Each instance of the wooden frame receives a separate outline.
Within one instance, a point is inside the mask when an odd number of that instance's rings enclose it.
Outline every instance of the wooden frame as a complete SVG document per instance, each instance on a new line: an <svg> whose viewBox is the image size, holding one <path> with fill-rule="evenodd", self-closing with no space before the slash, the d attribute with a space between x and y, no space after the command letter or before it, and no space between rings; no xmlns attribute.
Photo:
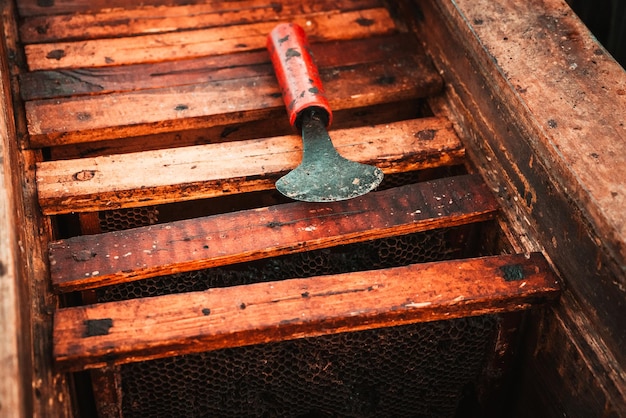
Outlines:
<svg viewBox="0 0 626 418"><path fill-rule="evenodd" d="M47 284L48 271L45 256L46 237L49 233L48 225L39 214L36 200L34 173L26 168L35 165L38 153L19 150L19 138L24 132L25 120L15 96L16 62L9 59L8 51L17 51L13 2L1 2L0 7L0 106L0 328L3 336L0 342L1 373L4 377L0 383L0 416L10 418L45 417L49 416L68 417L73 414L67 376L53 369L50 356L52 319L49 314L56 304L56 298L49 291Z"/></svg>
<svg viewBox="0 0 626 418"><path fill-rule="evenodd" d="M253 284L116 302L111 302L58 310L55 316L54 339L54 357L60 367L77 370L146 360L168 356L232 347L414 323L528 309L534 304L554 299L560 293L559 285L549 266L539 253L527 257L523 255L496 256L474 259L427 263L386 269Z"/></svg>
<svg viewBox="0 0 626 418"><path fill-rule="evenodd" d="M593 37L563 0L512 2L501 0L465 0L453 2L435 0L405 2L404 15L414 15L414 28L422 37L446 81L446 97L434 105L455 119L461 136L469 139L467 153L499 197L520 249L544 249L566 281L565 301L547 317L550 333L541 337L556 340L567 334L572 345L529 348L527 369L533 378L526 381L524 394L537 408L527 414L578 414L581 402L589 412L609 411L626 416L626 336L622 320L626 315L626 192L626 161L624 130L626 115L626 73ZM582 393L553 368L559 363L563 374L578 374L581 362L589 367L581 374L593 391ZM555 406L545 399L560 399L563 403Z"/></svg>
<svg viewBox="0 0 626 418"><path fill-rule="evenodd" d="M520 251L543 250L566 281L566 290L560 304L545 316L537 317L532 331L538 341L527 349L520 399L527 405L537 405L526 414L541 413L550 416L575 415L582 413L626 416L626 355L622 348L626 343L622 322L626 307L626 250L624 172L624 121L626 117L626 77L623 70L590 35L562 0L538 0L515 2L502 0L417 0L404 2L403 18L415 17L414 28L425 39L426 47L441 70L447 87L443 99L430 102L434 108L457 121L455 127L467 140L467 153L498 195L508 224L514 228L511 236ZM9 93L18 91L15 66L20 60L13 2L2 4L3 34L1 53L2 99L0 122L2 169L0 196L6 203L0 207L0 248L2 287L3 326L10 337L0 347L13 361L2 365L5 378L0 384L3 406L0 414L7 414L5 406L14 407L9 416L71 416L66 378L54 370L49 362L51 318L57 299L48 293L45 243L49 226L38 213L32 169L39 158L39 152L20 150L17 144L28 144L25 115L17 98ZM30 2L23 11L36 10L36 2ZM569 376L575 375L581 384L575 386ZM567 341L562 345L545 341Z"/></svg>
<svg viewBox="0 0 626 418"><path fill-rule="evenodd" d="M15 137L13 118L9 98L9 81L5 59L0 56L0 90L2 99L0 103L0 329L3 337L0 341L0 356L3 360L2 373L5 377L0 383L0 398L2 402L1 414L8 417L8 413L2 411L10 411L20 418L27 416L27 405L30 394L25 386L28 379L26 372L30 361L24 353L30 346L27 336L23 335L22 329L29 320L29 313L24 307L24 302L29 299L19 290L24 288L24 273L20 266L22 258L19 249L19 232L15 228L19 198L14 187L13 170L15 166L11 153L10 143ZM0 44L0 55L5 51Z"/></svg>

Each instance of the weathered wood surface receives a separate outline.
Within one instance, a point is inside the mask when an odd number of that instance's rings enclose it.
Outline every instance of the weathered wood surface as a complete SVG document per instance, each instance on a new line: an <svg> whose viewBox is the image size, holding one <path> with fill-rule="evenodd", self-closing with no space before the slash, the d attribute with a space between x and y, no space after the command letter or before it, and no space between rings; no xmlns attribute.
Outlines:
<svg viewBox="0 0 626 418"><path fill-rule="evenodd" d="M614 376L623 376L626 364L626 337L622 318L626 317L626 248L625 173L624 134L626 77L623 70L595 40L564 2L553 0L531 2L463 1L452 3L442 1L424 2L421 6L417 26L438 65L445 69L444 76L449 87L446 98L460 130L467 140L468 154L500 197L506 215L518 234L529 241L538 240L567 282L566 292L578 302L580 309L570 312L563 306L558 315L586 323L587 327L569 328L570 321L556 321L558 330L542 338L558 338L566 334L576 346L591 346L583 362L594 372L585 372L606 396L606 404L590 398L582 399L571 377L579 373L580 363L574 363L573 356L564 361L556 350L526 364L541 376L558 365L560 376L538 382L542 398L536 400L539 405L547 405L557 399L577 400L576 404L569 402L560 413L578 415L582 403L600 415L613 408L626 415L626 395L609 390L617 385Z"/></svg>
<svg viewBox="0 0 626 418"><path fill-rule="evenodd" d="M87 12L64 13L56 0L52 10L58 14L26 17L20 27L20 38L25 44L85 39L112 38L197 29L219 26L242 24L252 22L287 20L299 15L328 14L344 13L348 11L374 8L382 6L380 0L318 0L314 2L305 2L289 0L278 2L251 0L232 2L206 2L191 4L187 1L180 5L155 4L151 7L144 1L134 9L130 10L127 2L116 8L109 6L103 10Z"/></svg>
<svg viewBox="0 0 626 418"><path fill-rule="evenodd" d="M273 188L276 178L297 166L301 159L301 138L295 135L249 140L82 159L42 162L37 165L37 179L40 203L44 214L67 213L77 211L93 211L197 199ZM331 136L338 151L347 158L364 163L376 164L386 173L395 173L461 162L464 155L462 145L447 121L440 118L424 118L390 124L332 131Z"/></svg>
<svg viewBox="0 0 626 418"><path fill-rule="evenodd" d="M55 313L54 357L59 367L75 370L237 346L389 326L524 309L558 295L558 283L541 254L511 255L413 265L388 269L255 284L203 291L61 309Z"/></svg>
<svg viewBox="0 0 626 418"><path fill-rule="evenodd" d="M252 23L234 26L222 26L204 29L170 32L147 35L66 42L32 44L24 46L28 66L31 71L51 69L112 66L180 59L186 59L201 56L214 55L265 48L267 34L276 26L276 21ZM394 24L385 7L341 13L298 16L289 20L307 28L307 36L313 41L325 41L343 39L350 39L389 34L395 30Z"/></svg>
<svg viewBox="0 0 626 418"><path fill-rule="evenodd" d="M50 291L49 278L44 253L49 229L38 212L34 174L29 168L34 166L36 155L31 151L22 152L18 145L19 132L24 125L24 116L19 105L14 107L12 86L18 65L14 52L19 49L14 16L14 5L12 1L1 1L0 7L0 351L0 418L41 418L54 417L63 418L73 416L67 376L53 369L50 355L52 348L51 337L52 319L50 315L56 301Z"/></svg>
<svg viewBox="0 0 626 418"><path fill-rule="evenodd" d="M288 135L292 135L294 131L290 124L285 112L282 108L276 113L264 119L238 123L232 123L204 128L145 135L131 138L121 138L114 140L91 142L57 146L50 149L50 160L74 159L152 150L199 145L222 142ZM369 125L378 125L424 117L424 104L423 99L409 100L334 111L331 131Z"/></svg>
<svg viewBox="0 0 626 418"><path fill-rule="evenodd" d="M319 2L312 2L308 4L304 4L298 0L283 0L279 2L265 1L232 0L225 2L221 0L142 0L138 5L130 4L125 0L56 0L52 1L46 0L19 0L17 7L20 16L26 18L37 16L47 16L79 14L94 14L115 12L120 9L128 10L133 7L137 9L166 7L173 8L196 5L200 6L207 5L216 10L226 11L239 9L244 10L252 5L259 7L269 4L280 10L280 6L284 7L292 3L301 5L303 12L329 11L326 9L320 9L315 5ZM363 5L363 0L342 0L337 2L350 10L350 4ZM380 6L380 0L375 4ZM326 4L322 0L318 3Z"/></svg>
<svg viewBox="0 0 626 418"><path fill-rule="evenodd" d="M156 89L166 86L171 87L274 75L269 57L265 49L256 51L239 52L180 60L99 68L86 68L27 72L20 76L21 94L24 100L30 100L123 92L147 89ZM317 43L310 45L318 66L327 72L331 69L335 73L364 63L386 62L390 66L397 65L406 59L407 52L411 52L415 61L414 65L419 67L424 79L438 77L430 75L434 70L430 62L423 53L417 54L421 49L415 38L407 34L395 34L388 36ZM347 50L352 52L346 55Z"/></svg>
<svg viewBox="0 0 626 418"><path fill-rule="evenodd" d="M377 104L420 98L435 94L441 89L441 78L416 42L399 33L387 10L371 0L346 0L336 3L326 1L304 6L296 1L264 5L247 1L199 4L148 6L127 11L113 8L94 13L46 15L25 19L22 35L36 37L40 43L25 45L26 57L32 71L21 76L21 91L26 102L30 147L47 147L201 129L266 119L284 113L282 101L265 48L265 38L276 22L276 16L301 23L306 29L321 69L321 75L334 110L351 109ZM219 26L212 26L201 19L220 14ZM127 35L120 35L116 24L127 28ZM120 19L123 13L133 13L133 19ZM63 3L54 5L54 9L63 10ZM65 37L73 39L63 42L52 42ZM89 34L96 26L100 32ZM77 1L76 7L86 6ZM151 33L144 34L148 25Z"/></svg>
<svg viewBox="0 0 626 418"><path fill-rule="evenodd" d="M548 311L549 315L532 314L529 338L522 355L529 366L525 366L518 378L522 388L516 407L510 415L519 418L533 418L538 416L559 417L565 414L569 416L619 418L624 417L624 405L626 385L626 376L617 365L615 358L608 347L589 330L594 328L595 324L579 314L583 308L572 298L571 292L563 292L556 308ZM581 334L587 337L583 339L579 338Z"/></svg>
<svg viewBox="0 0 626 418"><path fill-rule="evenodd" d="M589 218L598 234L602 236L607 250L621 261L621 268L626 271L626 172L626 73L592 37L570 9L562 2L555 0L542 2L544 7L532 8L511 5L503 11L496 2L484 0L478 4L474 1L464 0L459 2L478 37L489 46L489 53L499 57L499 66L506 79L510 92L515 92L517 101L524 103L535 122L535 133L544 140L536 144L540 161L556 173L565 191L575 199L583 214ZM512 38L510 42L502 42L509 35L516 36L529 28L536 28L532 38L540 42L526 42ZM493 22L500 22L495 30L491 27ZM479 24L481 16L490 17ZM532 206L534 196L527 196ZM621 294L626 297L626 287Z"/></svg>
<svg viewBox="0 0 626 418"><path fill-rule="evenodd" d="M7 418L11 416L23 418L28 416L26 402L27 397L26 384L30 377L29 362L25 361L26 357L19 351L31 348L24 343L29 340L23 333L24 323L29 317L27 306L23 298L24 294L21 290L24 286L22 274L19 267L22 259L19 249L19 234L16 228L18 198L15 194L13 181L14 157L7 154L16 149L8 144L16 138L10 101L9 80L6 74L6 56L0 58L0 333L2 337L0 341L0 372L3 377L0 383L0 416ZM5 52L4 45L0 45L0 55Z"/></svg>
<svg viewBox="0 0 626 418"><path fill-rule="evenodd" d="M54 99L26 102L31 147L38 147L104 140L201 128L262 119L274 115L284 114L284 105L274 75L269 75L172 87L62 99ZM329 95L329 102L333 109L338 110L429 96L440 91L441 81L438 74L418 60L407 57L397 61L392 65L388 62L364 64L341 70L330 68L321 70L321 76Z"/></svg>
<svg viewBox="0 0 626 418"><path fill-rule="evenodd" d="M497 212L497 205L490 191L483 184L479 177L467 175L440 179L368 194L348 201L314 204L298 202L169 223L97 235L85 235L51 243L49 248L52 284L60 292L99 287L146 278L231 264L291 253L311 250L445 227L449 227L492 219Z"/></svg>

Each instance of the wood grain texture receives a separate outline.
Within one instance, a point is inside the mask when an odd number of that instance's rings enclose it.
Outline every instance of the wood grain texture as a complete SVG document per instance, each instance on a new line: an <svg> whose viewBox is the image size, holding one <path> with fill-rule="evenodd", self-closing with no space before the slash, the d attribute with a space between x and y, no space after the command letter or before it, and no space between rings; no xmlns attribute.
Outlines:
<svg viewBox="0 0 626 418"><path fill-rule="evenodd" d="M31 147L40 147L97 141L202 128L263 119L272 115L285 114L284 105L274 75L267 75L148 90L62 99L54 99L26 102L26 108ZM359 65L342 69L334 68L321 69L321 75L332 109L338 110L424 97L441 91L441 79L428 63L408 57L391 62L387 61Z"/></svg>
<svg viewBox="0 0 626 418"><path fill-rule="evenodd" d="M281 109L264 119L238 123L232 123L204 128L145 135L131 138L121 138L114 140L80 143L54 147L50 149L50 160L73 159L163 149L232 141L236 141L293 134L295 130L290 126L285 110ZM378 125L424 117L424 104L423 99L417 99L334 111L332 131L367 125Z"/></svg>
<svg viewBox="0 0 626 418"><path fill-rule="evenodd" d="M17 206L22 196L16 196L13 173L15 157L8 154L16 151L14 144L10 144L16 137L10 93L10 88L5 55L0 58L0 331L2 335L0 342L0 358L2 362L0 368L3 378L0 382L0 416L9 418L9 413L21 418L29 416L25 400L30 395L26 390L26 383L30 377L29 364L20 353L27 346L28 338L22 331L30 328L22 322L28 320L29 316L28 303L23 299L25 295L20 291L24 286L22 272L19 266L22 262L22 256L19 247L19 233L17 229ZM5 53L4 45L0 43L0 55Z"/></svg>
<svg viewBox="0 0 626 418"><path fill-rule="evenodd" d="M581 209L594 225L600 236L610 241L607 249L614 252L622 261L622 270L626 271L626 195L626 75L623 70L597 42L564 2L557 0L545 0L540 8L517 4L507 4L503 9L501 2L462 0L457 3L468 22L480 22L481 16L490 16L481 24L472 23L472 28L476 35L488 47L490 55L498 57L498 66L513 100L525 105L525 118L533 118L534 132L542 140L535 145L540 151L536 157L553 170L568 194L576 199ZM529 27L535 28L532 36L523 36ZM501 42L509 34L512 42ZM495 21L500 23L496 26L490 24Z"/></svg>
<svg viewBox="0 0 626 418"><path fill-rule="evenodd" d="M469 158L476 163L487 181L498 194L504 215L520 237L544 249L567 283L566 294L577 301L577 309L562 308L561 316L575 319L586 325L573 329L568 321L560 322L540 338L558 342L565 334L574 347L590 347L581 363L578 355L565 357L561 348L547 355L527 358L523 368L534 374L549 374L551 380L532 380L521 390L534 393L531 403L543 414L554 417L586 410L585 416L612 416L610 408L626 412L625 398L611 389L615 384L614 375L624 376L626 335L621 318L626 317L626 286L624 239L619 237L624 225L621 198L624 182L624 154L616 151L624 142L623 96L620 92L626 80L624 72L597 42L564 2L548 0L513 4L505 1L483 2L423 2L416 16L417 25L437 64L446 70L446 83L454 88L447 91L446 100L466 142ZM576 378L579 374L599 389L593 392L581 391ZM564 400L569 403L556 412L553 405ZM606 402L593 397L599 393L606 397Z"/></svg>
<svg viewBox="0 0 626 418"><path fill-rule="evenodd" d="M93 211L197 199L273 188L274 181L281 175L296 167L301 161L301 137L294 135L249 140L73 160L42 162L37 165L37 180L40 204L45 215L79 211ZM331 136L338 151L347 158L360 162L377 165L386 173L402 172L462 162L464 152L461 144L446 119L424 118L390 124L331 131Z"/></svg>
<svg viewBox="0 0 626 418"><path fill-rule="evenodd" d="M76 370L231 347L397 325L524 309L558 295L559 285L541 254L511 255L413 265L374 271L369 271L213 289L205 291L99 304L58 310L55 315L54 357L59 367ZM510 280L506 272L512 268L519 272L518 280Z"/></svg>
<svg viewBox="0 0 626 418"><path fill-rule="evenodd" d="M113 66L164 61L230 53L234 51L246 51L265 48L266 36L276 24L275 20L232 26L220 26L211 28L137 36L98 39L81 41L32 44L24 46L29 71L52 69ZM310 41L322 41L359 38L392 33L395 29L393 21L385 8L376 8L342 13L300 16L291 20L305 28Z"/></svg>
<svg viewBox="0 0 626 418"><path fill-rule="evenodd" d="M591 322L598 324L591 332L600 334L622 365L626 365L626 339L621 318L626 316L626 240L623 236L626 213L620 203L624 184L625 155L616 150L624 143L622 114L626 106L614 106L625 101L619 92L626 79L624 71L599 45L565 3L550 0L539 3L498 4L503 8L477 8L476 3L451 6L443 1L422 10L434 24L422 31L432 35L430 45L448 70L447 75L455 88L448 97L457 114L469 146L476 157L482 155L479 166L493 188L499 190L512 222L519 223L520 233L535 235L569 284L568 289L575 293ZM537 62L536 57L528 55L546 49L557 54L543 59L548 63L523 73L515 65L526 66L520 61ZM487 12L500 16L503 9L508 12L504 26L481 24L480 13ZM505 41L492 34L479 36L474 26L481 26L480 31L502 33L503 27L510 31ZM527 28L512 23L529 19L537 23L529 38ZM512 60L503 43L527 58ZM604 155L602 164L589 163L595 153ZM571 69L565 64L570 57L576 57L578 67ZM594 141L587 140L597 133L603 133ZM568 53L561 47L562 43L570 48ZM599 73L614 74L605 79ZM551 36L557 28L560 37ZM599 93L610 86L606 95Z"/></svg>
<svg viewBox="0 0 626 418"><path fill-rule="evenodd" d="M273 75L273 69L266 50L258 50L195 58L191 59L98 68L83 68L27 72L20 75L20 91L23 99L27 101L41 99L101 94L188 85ZM370 38L313 43L311 49L319 68L328 71L331 67L335 73L363 63L386 62L391 66L412 54L417 64L425 74L421 78L428 78L427 73L435 73L433 69L415 38L407 34L395 34L390 36L381 36ZM346 49L352 53L346 54Z"/></svg>
<svg viewBox="0 0 626 418"><path fill-rule="evenodd" d="M37 152L20 149L20 136L24 133L25 122L23 110L19 105L12 88L19 65L14 52L20 48L16 27L14 1L0 1L0 336L0 418L45 418L49 417L68 418L74 416L71 403L68 376L53 369L51 356L52 344L51 338L52 324L51 313L57 301L50 291L49 274L44 256L50 225L43 220L36 202L36 185L32 168L39 156Z"/></svg>
<svg viewBox="0 0 626 418"><path fill-rule="evenodd" d="M626 374L620 372L620 368L607 366L615 366L618 362L607 346L587 330L596 326L580 315L581 307L572 297L571 292L562 292L558 305L541 315L536 312L532 314L530 333L523 355L529 364L518 377L524 389L520 393L515 412L510 415L516 418L530 418L539 416L556 417L565 415L585 417L592 416L602 416L608 418L619 418L626 415ZM601 363L595 358L599 353L601 357ZM603 384L597 383L600 378Z"/></svg>
<svg viewBox="0 0 626 418"><path fill-rule="evenodd" d="M291 253L311 250L487 220L495 217L497 205L491 193L478 177L468 175L440 179L368 194L348 201L318 204L298 202L163 224L97 235L85 235L51 243L49 248L52 284L58 292L64 292L99 287L146 278L248 261Z"/></svg>
<svg viewBox="0 0 626 418"><path fill-rule="evenodd" d="M195 4L146 6L138 6L130 11L127 3L124 8L109 8L95 12L64 14L43 15L25 18L20 27L20 38L25 44L105 38L114 38L197 29L219 26L228 26L252 22L275 21L280 20L287 21L298 15L328 14L379 7L381 2L377 0L321 0L305 3L299 1L261 2L254 0L246 0L234 2L206 2Z"/></svg>
<svg viewBox="0 0 626 418"><path fill-rule="evenodd" d="M37 16L44 16L51 17L57 15L88 14L96 14L114 12L120 9L130 10L134 12L152 8L176 8L196 5L201 7L206 6L216 10L227 11L237 9L245 10L251 4L250 0L230 0L226 2L222 0L143 0L137 4L131 4L126 0L56 0L52 1L32 0L19 0L17 7L20 16L26 18ZM252 4L257 6L267 4L284 7L291 4L301 4L300 0L281 0L280 2L266 1L261 2L252 0ZM302 5L303 9L310 10L316 10L316 1L309 5ZM358 0L349 0L348 3L362 3ZM381 5L379 1L377 5Z"/></svg>

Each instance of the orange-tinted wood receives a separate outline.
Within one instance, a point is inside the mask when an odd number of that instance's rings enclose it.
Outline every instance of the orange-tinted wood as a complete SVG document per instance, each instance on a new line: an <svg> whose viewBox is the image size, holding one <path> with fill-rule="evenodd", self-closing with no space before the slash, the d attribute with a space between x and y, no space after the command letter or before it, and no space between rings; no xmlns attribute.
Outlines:
<svg viewBox="0 0 626 418"><path fill-rule="evenodd" d="M273 71L266 50L260 50L157 63L120 66L40 71L24 73L20 77L20 90L23 100L29 100L120 92L195 84L273 75ZM345 71L349 67L364 63L385 62L390 66L412 54L423 79L437 79L436 72L414 38L406 34L317 43L310 45L319 68L333 68L333 72ZM345 51L352 51L348 55Z"/></svg>
<svg viewBox="0 0 626 418"><path fill-rule="evenodd" d="M49 214L102 210L197 199L273 188L275 179L299 165L301 157L301 138L295 135L258 139L81 159L44 162L37 164L37 178L40 204L44 213ZM463 159L464 151L449 122L442 118L424 118L390 124L331 131L331 136L336 147L347 158L381 167L386 174L459 163Z"/></svg>
<svg viewBox="0 0 626 418"><path fill-rule="evenodd" d="M285 112L281 109L271 116L265 119L239 123L233 123L205 128L140 136L131 138L122 138L115 140L73 144L51 148L50 160L74 159L124 153L162 149L259 138L293 134L293 130L285 116ZM399 121L423 117L424 102L420 99L398 102L386 103L364 107L334 111L334 117L333 130L352 128L359 126L387 124Z"/></svg>
<svg viewBox="0 0 626 418"><path fill-rule="evenodd" d="M20 16L24 17L81 14L100 14L113 13L119 9L123 9L130 13L140 12L144 9L168 7L170 10L186 6L198 5L198 7L204 6L217 11L244 10L252 5L270 4L277 8L295 4L300 4L304 13L319 11L317 1L304 4L299 0L266 1L262 2L255 0L231 0L227 1L219 0L144 0L140 2L130 3L126 0L17 0L17 8ZM353 0L348 3L355 3L359 4L362 2ZM380 1L375 4L381 6Z"/></svg>
<svg viewBox="0 0 626 418"><path fill-rule="evenodd" d="M230 53L237 51L246 51L265 48L265 38L275 25L275 21L231 26L222 26L204 29L136 36L98 39L72 42L61 42L25 45L27 65L30 71L51 69L113 66L164 61ZM334 14L308 15L290 19L306 28L312 41L351 39L392 33L396 28L386 8L377 8Z"/></svg>
<svg viewBox="0 0 626 418"><path fill-rule="evenodd" d="M405 324L524 309L558 295L558 283L542 256L537 253L530 256L510 255L422 264L378 270L212 289L206 291L171 295L63 309L56 311L54 322L54 357L59 367L75 370L238 346Z"/></svg>
<svg viewBox="0 0 626 418"><path fill-rule="evenodd" d="M189 271L269 257L444 227L450 227L494 218L498 206L495 199L477 176L466 175L425 182L369 194L349 201L317 204L299 202L139 228L97 235L81 236L51 243L49 250L52 283L57 290L62 292L92 288L185 271Z"/></svg>
<svg viewBox="0 0 626 418"><path fill-rule="evenodd" d="M378 0L319 0L303 3L299 1L263 2L256 0L246 0L234 2L204 2L199 4L167 5L147 7L138 7L129 11L129 3L124 3L122 8L108 8L99 12L47 15L26 18L20 26L20 38L24 44L72 40L120 37L169 32L265 21L288 20L297 15L320 13L329 14L382 6Z"/></svg>
<svg viewBox="0 0 626 418"><path fill-rule="evenodd" d="M44 0L18 0L16 5L18 10L18 14L22 17L37 16L48 16L79 13L95 13L110 9L124 8L129 9L133 5L126 0ZM164 6L174 6L180 4L198 4L207 3L219 8L219 4L225 2L218 0L142 0L140 5L153 7Z"/></svg>
<svg viewBox="0 0 626 418"><path fill-rule="evenodd" d="M142 90L133 92L27 102L26 107L31 146L40 147L105 140L202 128L233 123L239 123L263 119L271 115L286 114L275 75L268 75L166 88ZM330 104L334 110L339 110L425 97L438 93L442 85L441 78L422 60L406 57L392 62L381 62L340 69L331 68L321 69L321 76L329 95Z"/></svg>

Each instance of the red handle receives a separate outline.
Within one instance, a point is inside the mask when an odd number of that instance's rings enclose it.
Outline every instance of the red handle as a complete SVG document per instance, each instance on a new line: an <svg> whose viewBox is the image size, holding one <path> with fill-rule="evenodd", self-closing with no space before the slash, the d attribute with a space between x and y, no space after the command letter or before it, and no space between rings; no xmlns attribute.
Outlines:
<svg viewBox="0 0 626 418"><path fill-rule="evenodd" d="M299 127L300 123L299 118L302 111L311 107L317 107L322 109L327 113L328 119L326 126L330 125L332 118L332 113L328 102L326 98L318 70L313 60L304 30L299 25L291 23L284 23L276 26L269 34L267 40L267 46L282 93L291 125Z"/></svg>

